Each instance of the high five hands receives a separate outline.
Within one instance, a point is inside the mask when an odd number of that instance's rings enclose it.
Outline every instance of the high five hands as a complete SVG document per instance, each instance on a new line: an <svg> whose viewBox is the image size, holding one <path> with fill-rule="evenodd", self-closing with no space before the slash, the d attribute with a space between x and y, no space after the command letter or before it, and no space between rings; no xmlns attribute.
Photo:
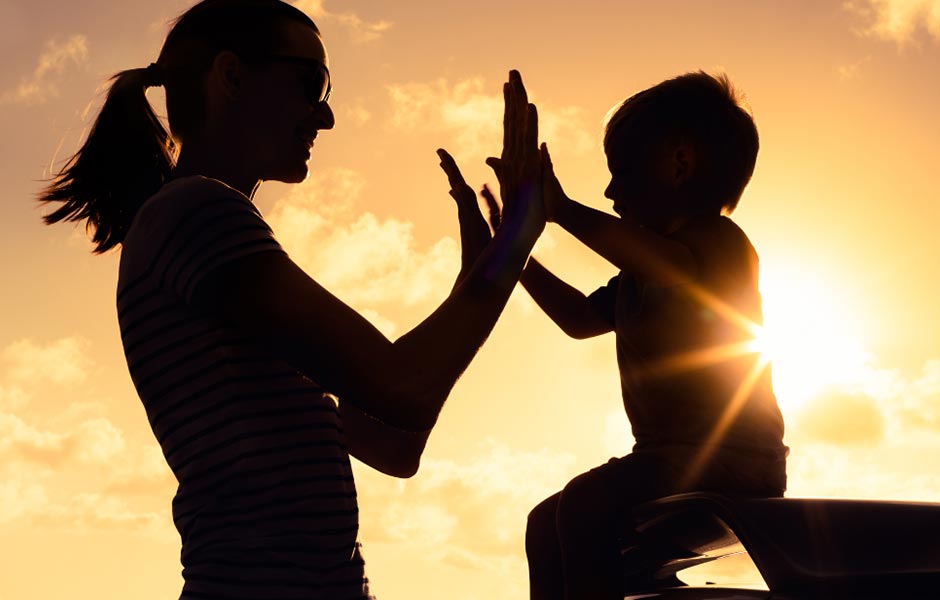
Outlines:
<svg viewBox="0 0 940 600"><path fill-rule="evenodd" d="M511 227L513 235L531 235L537 237L545 227L547 208L543 191L545 187L553 192L553 199L561 190L554 176L546 145L538 146L538 116L536 106L529 102L520 74L513 69L503 87L505 106L503 124L503 148L500 158L491 157L485 161L494 171L499 182L502 208L486 185L481 192L488 208L489 219L494 231L501 227ZM451 186L450 194L457 203L461 238L462 262L458 284L492 237L480 212L474 192L465 181L452 157L442 149L438 151L442 168L447 175Z"/></svg>

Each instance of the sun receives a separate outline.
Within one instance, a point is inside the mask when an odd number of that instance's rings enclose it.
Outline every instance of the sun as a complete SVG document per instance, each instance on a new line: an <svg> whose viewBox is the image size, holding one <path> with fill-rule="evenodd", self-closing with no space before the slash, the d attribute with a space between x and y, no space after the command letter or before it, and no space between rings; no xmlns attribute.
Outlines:
<svg viewBox="0 0 940 600"><path fill-rule="evenodd" d="M778 401L784 410L797 408L826 388L857 383L863 380L870 357L864 350L860 339L861 326L850 296L831 281L804 269L768 269L762 272L761 291L763 300L764 326L756 329L755 347L772 363L774 387Z"/></svg>

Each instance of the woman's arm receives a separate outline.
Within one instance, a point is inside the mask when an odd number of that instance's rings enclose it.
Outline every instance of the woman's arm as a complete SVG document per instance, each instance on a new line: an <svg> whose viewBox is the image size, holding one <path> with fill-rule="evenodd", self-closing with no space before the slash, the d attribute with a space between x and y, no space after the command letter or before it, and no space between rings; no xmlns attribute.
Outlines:
<svg viewBox="0 0 940 600"><path fill-rule="evenodd" d="M220 266L201 280L192 297L196 306L222 316L255 336L275 352L335 395L395 430L429 432L450 390L491 331L519 277L529 253L545 224L540 186L536 115L526 100L520 77L514 72L504 90L506 101L506 139L503 152L508 167L499 181L505 210L503 223L471 269L446 300L418 326L391 343L374 326L308 276L282 252L260 252ZM424 441L408 449L405 444L388 443L386 448L371 447L370 438L348 430L347 435L363 448L362 455L388 454L386 472L407 473L416 467Z"/></svg>

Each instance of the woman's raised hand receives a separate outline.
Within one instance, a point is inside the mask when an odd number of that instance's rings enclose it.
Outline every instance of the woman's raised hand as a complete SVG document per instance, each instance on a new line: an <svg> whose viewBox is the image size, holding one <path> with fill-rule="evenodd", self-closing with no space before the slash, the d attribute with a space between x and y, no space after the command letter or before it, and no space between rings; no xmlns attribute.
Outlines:
<svg viewBox="0 0 940 600"><path fill-rule="evenodd" d="M447 176L451 187L449 194L457 204L461 244L461 267L455 285L461 282L491 239L491 232L481 213L476 194L466 182L455 161L446 150L440 148L437 152L441 161L440 166ZM481 193L486 202L489 213L489 220L495 230L499 224L500 208L489 189L485 185Z"/></svg>
<svg viewBox="0 0 940 600"><path fill-rule="evenodd" d="M512 70L503 88L505 105L503 128L504 132L502 153L500 159L490 158L486 161L495 171L500 184L500 194L503 204L503 221L520 227L520 233L538 236L545 227L545 214L542 197L541 159L538 144L538 118L536 106L528 101L527 94L520 75L517 71Z"/></svg>

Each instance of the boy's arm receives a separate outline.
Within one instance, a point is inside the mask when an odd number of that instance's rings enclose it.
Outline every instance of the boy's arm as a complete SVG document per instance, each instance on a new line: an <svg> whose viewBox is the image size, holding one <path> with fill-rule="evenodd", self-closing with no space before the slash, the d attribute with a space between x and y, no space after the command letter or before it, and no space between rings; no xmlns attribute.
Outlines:
<svg viewBox="0 0 940 600"><path fill-rule="evenodd" d="M556 276L532 257L521 275L520 281L539 307L569 336L576 339L585 339L613 331L613 324L597 312L585 295Z"/></svg>
<svg viewBox="0 0 940 600"><path fill-rule="evenodd" d="M658 234L648 229L583 205L566 196L554 172L547 149L543 147L543 188L548 220L555 222L579 240L619 269L636 275L646 281L669 285L683 282L694 276L696 264L693 254L687 246Z"/></svg>

